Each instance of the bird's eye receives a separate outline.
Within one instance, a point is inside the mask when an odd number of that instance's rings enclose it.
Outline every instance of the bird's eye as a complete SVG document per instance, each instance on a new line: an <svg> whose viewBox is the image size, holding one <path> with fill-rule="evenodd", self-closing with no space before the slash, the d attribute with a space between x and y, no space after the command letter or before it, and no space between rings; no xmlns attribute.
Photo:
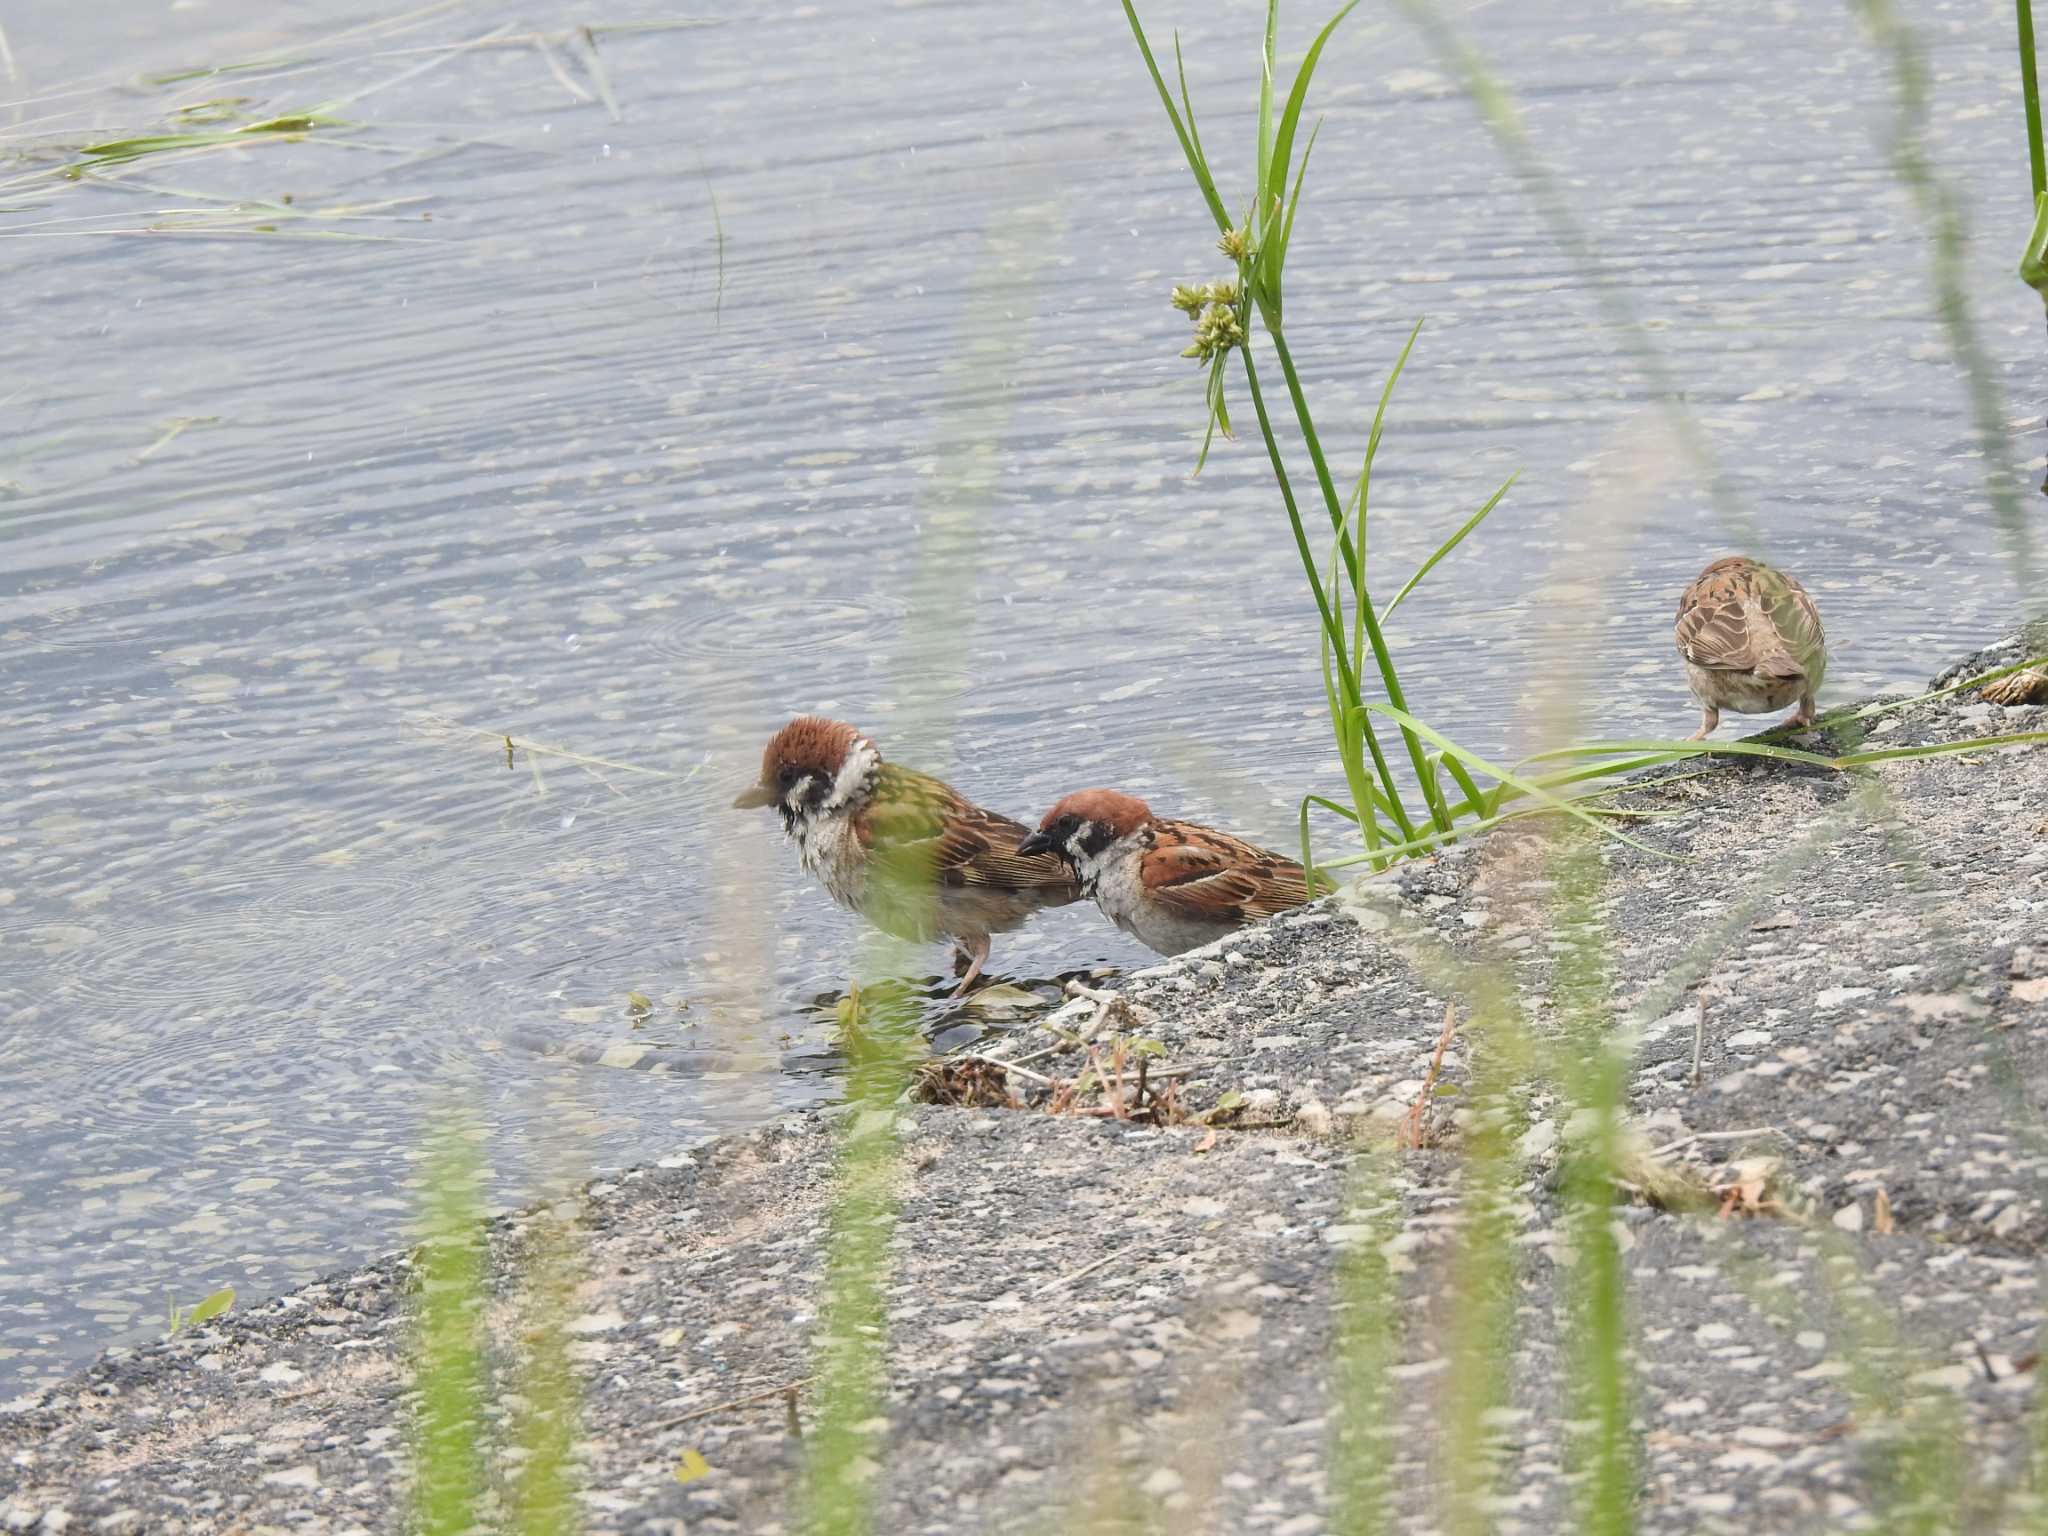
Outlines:
<svg viewBox="0 0 2048 1536"><path fill-rule="evenodd" d="M794 786L798 777L797 771L793 766L785 765L779 770L777 777L779 785L785 790Z"/></svg>

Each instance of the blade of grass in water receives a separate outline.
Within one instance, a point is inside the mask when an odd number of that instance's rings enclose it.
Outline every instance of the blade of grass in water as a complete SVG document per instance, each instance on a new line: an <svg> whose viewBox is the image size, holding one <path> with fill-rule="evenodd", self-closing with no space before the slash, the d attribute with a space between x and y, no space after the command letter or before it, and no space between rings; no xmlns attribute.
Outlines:
<svg viewBox="0 0 2048 1536"><path fill-rule="evenodd" d="M183 150L266 141L297 141L318 128L345 126L340 120L309 113L284 115L233 130L147 136L84 145L79 153L101 163L112 163Z"/></svg>

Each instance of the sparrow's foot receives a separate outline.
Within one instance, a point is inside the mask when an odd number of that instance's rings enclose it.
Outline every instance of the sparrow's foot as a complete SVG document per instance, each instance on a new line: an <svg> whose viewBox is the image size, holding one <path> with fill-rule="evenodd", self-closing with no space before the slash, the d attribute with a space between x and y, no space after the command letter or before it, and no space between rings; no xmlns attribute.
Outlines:
<svg viewBox="0 0 2048 1536"><path fill-rule="evenodd" d="M1701 727L1687 739L1693 741L1703 741L1716 730L1720 721L1718 709L1707 708L1703 710Z"/></svg>
<svg viewBox="0 0 2048 1536"><path fill-rule="evenodd" d="M1808 729L1814 722L1815 714L1811 704L1803 703L1795 709L1780 723L1780 728L1791 730Z"/></svg>
<svg viewBox="0 0 2048 1536"><path fill-rule="evenodd" d="M956 970L961 962L966 962L964 972L954 990L954 997L965 996L978 976L990 952L991 942L990 936L983 935L971 942L956 943Z"/></svg>

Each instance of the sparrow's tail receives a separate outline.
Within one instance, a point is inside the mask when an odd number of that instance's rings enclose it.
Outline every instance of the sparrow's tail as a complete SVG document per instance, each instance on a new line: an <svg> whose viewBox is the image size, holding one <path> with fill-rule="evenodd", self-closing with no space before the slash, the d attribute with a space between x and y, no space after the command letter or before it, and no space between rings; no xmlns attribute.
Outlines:
<svg viewBox="0 0 2048 1536"><path fill-rule="evenodd" d="M1788 680L1802 679L1805 675L1805 668L1788 650L1777 648L1763 655L1755 669L1758 675L1772 678Z"/></svg>

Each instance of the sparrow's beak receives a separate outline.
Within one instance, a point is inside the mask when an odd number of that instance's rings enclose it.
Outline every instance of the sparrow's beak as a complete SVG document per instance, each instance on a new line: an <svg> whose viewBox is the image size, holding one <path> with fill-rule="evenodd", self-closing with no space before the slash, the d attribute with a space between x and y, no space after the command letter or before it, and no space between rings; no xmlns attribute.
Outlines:
<svg viewBox="0 0 2048 1536"><path fill-rule="evenodd" d="M766 783L756 782L745 789L731 801L734 809L747 809L765 807L774 804L774 793Z"/></svg>
<svg viewBox="0 0 2048 1536"><path fill-rule="evenodd" d="M1054 843L1047 833L1042 830L1033 833L1020 842L1016 850L1017 856L1024 857L1053 853Z"/></svg>

